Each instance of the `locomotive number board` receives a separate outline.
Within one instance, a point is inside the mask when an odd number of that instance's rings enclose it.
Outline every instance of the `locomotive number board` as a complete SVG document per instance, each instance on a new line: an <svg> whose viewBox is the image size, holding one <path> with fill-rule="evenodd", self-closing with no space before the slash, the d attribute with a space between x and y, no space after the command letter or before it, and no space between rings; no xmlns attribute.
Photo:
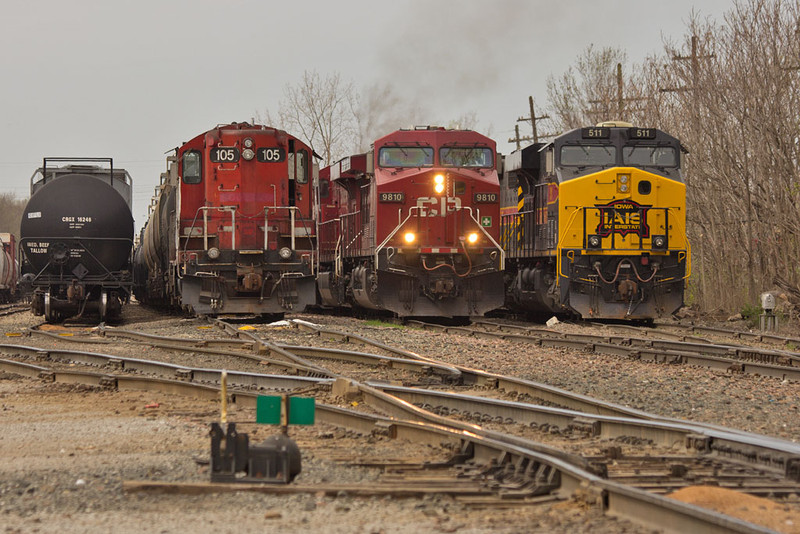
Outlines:
<svg viewBox="0 0 800 534"><path fill-rule="evenodd" d="M473 203L492 203L497 202L498 197L496 193L473 193Z"/></svg>
<svg viewBox="0 0 800 534"><path fill-rule="evenodd" d="M405 193L401 192L381 192L379 195L379 202L405 202Z"/></svg>
<svg viewBox="0 0 800 534"><path fill-rule="evenodd" d="M267 163L272 163L283 162L286 158L286 153L285 149L276 147L261 147L256 149L256 158L258 162Z"/></svg>
<svg viewBox="0 0 800 534"><path fill-rule="evenodd" d="M215 147L210 150L209 155L211 161L215 163L236 162L240 160L240 153L238 148L234 147Z"/></svg>
<svg viewBox="0 0 800 534"><path fill-rule="evenodd" d="M656 139L656 130L652 128L629 128L629 137L632 139Z"/></svg>
<svg viewBox="0 0 800 534"><path fill-rule="evenodd" d="M610 136L610 129L607 127L589 127L587 128L581 128L581 134L582 138L587 139L608 139Z"/></svg>

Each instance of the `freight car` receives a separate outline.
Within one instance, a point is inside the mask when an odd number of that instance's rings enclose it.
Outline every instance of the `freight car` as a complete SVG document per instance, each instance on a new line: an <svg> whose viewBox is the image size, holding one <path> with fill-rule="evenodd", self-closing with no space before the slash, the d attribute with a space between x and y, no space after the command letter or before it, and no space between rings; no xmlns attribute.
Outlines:
<svg viewBox="0 0 800 534"><path fill-rule="evenodd" d="M317 173L312 150L298 139L281 130L247 123L234 123L219 126L200 134L178 147L168 159L168 170L162 176L134 257L134 295L145 304L170 307L202 315L237 314L274 316L293 310L301 311L315 300L315 224L312 207L313 196L312 183Z"/></svg>
<svg viewBox="0 0 800 534"><path fill-rule="evenodd" d="M345 158L320 172L319 264L318 287L322 304L328 306L355 306L369 310L385 310L398 316L461 317L480 315L502 306L504 253L499 243L499 183L496 168L496 147L492 140L475 132L434 127L419 127L392 133L375 141L370 152Z"/></svg>
<svg viewBox="0 0 800 534"><path fill-rule="evenodd" d="M114 167L111 158L45 158L42 167L36 170L30 181L31 196L24 210L20 228L20 255L25 276L32 288L31 304L34 315L44 315L47 322L56 322L89 312L98 313L102 321L119 319L123 304L129 301L132 282L130 270L130 256L133 244L134 225L131 209L132 181L127 171Z"/></svg>
<svg viewBox="0 0 800 534"><path fill-rule="evenodd" d="M18 297L18 263L16 257L16 241L14 235L10 233L0 233L0 302L5 303L14 302Z"/></svg>
<svg viewBox="0 0 800 534"><path fill-rule="evenodd" d="M513 309L544 313L571 313L587 318L650 320L672 314L683 304L684 284L691 271L690 247L686 234L686 190L681 173L682 156L685 151L679 140L656 128L639 128L627 123L613 122L566 132L545 144L534 144L506 156L502 181L502 243L507 253L507 305Z"/></svg>

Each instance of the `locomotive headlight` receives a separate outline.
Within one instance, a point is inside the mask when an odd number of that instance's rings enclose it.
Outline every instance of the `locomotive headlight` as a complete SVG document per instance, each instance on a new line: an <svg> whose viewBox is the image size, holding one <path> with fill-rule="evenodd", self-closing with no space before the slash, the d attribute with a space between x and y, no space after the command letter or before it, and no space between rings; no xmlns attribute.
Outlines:
<svg viewBox="0 0 800 534"><path fill-rule="evenodd" d="M245 148L242 152L242 157L246 160L252 160L255 156L255 152L250 148Z"/></svg>
<svg viewBox="0 0 800 534"><path fill-rule="evenodd" d="M434 178L434 189L436 193L440 194L444 192L445 188L445 177L441 174L437 174Z"/></svg>
<svg viewBox="0 0 800 534"><path fill-rule="evenodd" d="M254 145L254 143L253 139L248 137L243 140L243 146L246 148L252 148Z"/></svg>
<svg viewBox="0 0 800 534"><path fill-rule="evenodd" d="M598 235L590 235L588 238L588 248L595 249L597 249L601 247L602 241L601 237Z"/></svg>
<svg viewBox="0 0 800 534"><path fill-rule="evenodd" d="M626 174L621 174L617 176L617 188L618 192L623 193L628 193L629 189L630 176Z"/></svg>
<svg viewBox="0 0 800 534"><path fill-rule="evenodd" d="M286 260L290 259L292 255L292 251L290 248L286 247L282 247L279 251L279 255L281 259Z"/></svg>
<svg viewBox="0 0 800 534"><path fill-rule="evenodd" d="M473 232L467 235L467 242L472 245L476 244L477 243L479 238L479 234L477 232Z"/></svg>
<svg viewBox="0 0 800 534"><path fill-rule="evenodd" d="M218 259L220 255L220 250L216 247L212 247L208 249L207 254L209 259L214 260Z"/></svg>
<svg viewBox="0 0 800 534"><path fill-rule="evenodd" d="M408 232L404 234L404 239L405 243L410 244L414 243L416 239L416 235L412 232Z"/></svg>

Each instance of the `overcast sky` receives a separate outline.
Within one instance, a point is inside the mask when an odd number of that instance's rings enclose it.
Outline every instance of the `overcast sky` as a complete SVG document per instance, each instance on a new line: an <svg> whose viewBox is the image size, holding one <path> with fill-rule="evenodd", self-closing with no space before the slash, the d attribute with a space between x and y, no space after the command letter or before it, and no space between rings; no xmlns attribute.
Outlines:
<svg viewBox="0 0 800 534"><path fill-rule="evenodd" d="M634 63L663 49L663 39L681 40L692 9L704 17L721 20L733 0L672 0L666 3L644 0L569 1L519 0L315 0L288 2L261 0L68 0L5 2L0 19L0 147L0 192L12 192L19 198L27 198L30 177L45 157L113 157L115 166L128 169L134 181L134 214L137 230L145 221L147 207L160 173L165 169L165 152L217 124L250 120L257 112L276 111L286 84L297 84L306 69L324 75L336 72L359 89L388 82L403 99L424 101L431 115L425 123L440 124L474 111L484 133L490 132L501 150L508 153L516 119L528 112L528 95L545 104L547 76L562 74L590 44L623 48Z"/></svg>

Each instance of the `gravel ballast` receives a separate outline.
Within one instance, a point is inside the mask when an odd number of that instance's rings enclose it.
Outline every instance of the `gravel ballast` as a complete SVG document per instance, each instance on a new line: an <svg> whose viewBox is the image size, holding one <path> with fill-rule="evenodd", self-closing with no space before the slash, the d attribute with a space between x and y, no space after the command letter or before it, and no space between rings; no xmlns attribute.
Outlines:
<svg viewBox="0 0 800 534"><path fill-rule="evenodd" d="M108 392L80 386L65 386L5 375L0 376L0 453L3 457L0 486L0 521L8 532L252 532L256 531L377 533L384 532L653 532L603 515L597 507L574 501L535 506L488 510L467 507L450 498L441 496L416 499L310 495L277 496L245 493L193 496L123 493L123 480L200 482L208 480L207 466L196 460L208 457L208 423L217 418L218 404L161 394ZM736 375L704 369L649 363L576 351L547 349L500 340L479 339L332 316L292 315L330 328L356 333L442 361L525 378L662 415L717 424L797 441L800 431L792 422L797 418L800 384L749 375ZM372 484L379 475L378 469L349 467L342 459L353 453L377 457L409 455L408 445L374 437L369 442L335 428L320 424L291 432L304 451L303 470L297 482ZM123 327L174 337L198 337L199 322L155 315L133 304L125 310L130 319ZM320 338L292 329L271 329L255 324L255 331L271 341L298 344L320 344ZM28 313L0 318L0 330L8 334L41 322ZM47 346L49 341L40 337L8 337L5 342ZM214 357L196 354L194 366L214 367ZM413 450L422 458L440 460L441 450ZM252 426L245 429L264 439L271 430ZM139 348L129 349L143 359L156 352ZM368 348L344 345L345 349L374 352ZM191 365L191 355L171 356L188 360L182 365ZM241 412L242 420L253 421L253 414ZM106 352L102 345L85 350Z"/></svg>

